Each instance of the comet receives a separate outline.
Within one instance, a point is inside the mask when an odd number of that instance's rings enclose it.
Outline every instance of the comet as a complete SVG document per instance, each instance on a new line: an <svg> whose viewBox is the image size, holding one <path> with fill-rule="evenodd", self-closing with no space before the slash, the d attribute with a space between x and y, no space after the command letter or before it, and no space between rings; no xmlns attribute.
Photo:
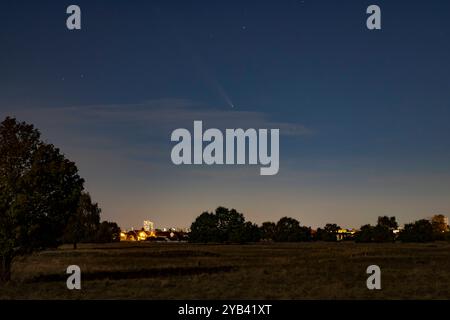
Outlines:
<svg viewBox="0 0 450 320"><path fill-rule="evenodd" d="M210 79L210 83L214 86L216 90L225 102L226 104L232 108L236 107L235 106L231 99L221 84L214 78L210 76L209 79Z"/></svg>

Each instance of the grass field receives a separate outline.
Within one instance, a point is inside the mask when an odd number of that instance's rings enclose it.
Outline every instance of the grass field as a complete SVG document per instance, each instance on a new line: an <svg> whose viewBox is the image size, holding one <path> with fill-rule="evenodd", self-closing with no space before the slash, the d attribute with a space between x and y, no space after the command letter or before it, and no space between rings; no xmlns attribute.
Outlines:
<svg viewBox="0 0 450 320"><path fill-rule="evenodd" d="M104 245L81 245L77 251L65 246L55 251L46 251L15 261L13 272L13 281L0 289L0 299L450 299L450 243L420 244L379 244L323 243L229 245L199 245L176 243L117 243ZM66 287L66 267L73 264L80 265L82 272L82 290L69 291ZM382 291L369 291L366 286L366 268L373 264L379 265L382 271Z"/></svg>

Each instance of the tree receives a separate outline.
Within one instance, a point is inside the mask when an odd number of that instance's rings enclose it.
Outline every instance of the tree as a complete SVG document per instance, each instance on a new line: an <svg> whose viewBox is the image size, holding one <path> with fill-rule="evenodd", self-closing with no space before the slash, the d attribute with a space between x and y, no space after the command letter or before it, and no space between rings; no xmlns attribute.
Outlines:
<svg viewBox="0 0 450 320"><path fill-rule="evenodd" d="M384 225L377 224L373 229L372 231L373 233L373 237L372 241L374 242L381 243L390 242L394 242L395 238L395 236L392 230L388 227Z"/></svg>
<svg viewBox="0 0 450 320"><path fill-rule="evenodd" d="M64 235L65 242L72 243L75 250L77 247L77 243L82 242L92 242L96 240L97 234L99 232L100 222L100 216L101 210L97 203L93 203L89 194L90 193L83 192L80 197L76 214L72 216L66 229L65 236Z"/></svg>
<svg viewBox="0 0 450 320"><path fill-rule="evenodd" d="M220 239L218 231L218 219L216 215L212 213L204 212L199 216L195 220L191 225L191 231L189 235L189 242L199 243L216 242L220 242Z"/></svg>
<svg viewBox="0 0 450 320"><path fill-rule="evenodd" d="M64 157L57 148L50 144L44 143L40 138L40 132L32 125L17 121L13 118L7 117L0 125L0 257L1 261L0 272L0 281L10 281L12 264L15 257L51 247L55 247L61 243L63 233L66 228L68 222L75 213L83 186L84 181L80 178L76 165Z"/></svg>
<svg viewBox="0 0 450 320"><path fill-rule="evenodd" d="M245 219L243 214L239 213L234 209L229 210L229 209L222 207L218 207L215 212L217 218L218 224L218 232L221 242L241 242L240 236L242 235L242 230L244 227Z"/></svg>
<svg viewBox="0 0 450 320"><path fill-rule="evenodd" d="M380 243L387 242L391 242L395 241L395 236L394 232L398 227L395 217L379 216L376 226L366 225L362 226L359 231L355 235L355 242L375 242Z"/></svg>
<svg viewBox="0 0 450 320"><path fill-rule="evenodd" d="M406 224L404 228L400 233L399 238L402 242L429 242L433 241L433 228L432 224L429 220L423 219L410 224Z"/></svg>
<svg viewBox="0 0 450 320"><path fill-rule="evenodd" d="M362 243L372 242L374 238L373 226L372 226L369 224L362 226L358 232L356 232L355 237L355 242L364 242Z"/></svg>
<svg viewBox="0 0 450 320"><path fill-rule="evenodd" d="M275 235L275 231L276 225L274 222L264 222L260 228L261 239L266 240L274 240Z"/></svg>
<svg viewBox="0 0 450 320"><path fill-rule="evenodd" d="M398 229L398 224L396 221L396 217L394 216L390 217L386 216L380 216L379 218L378 216L378 221L377 225L386 227L387 228L391 230L395 230Z"/></svg>
<svg viewBox="0 0 450 320"><path fill-rule="evenodd" d="M190 242L205 243L209 242L230 243L242 243L259 241L260 237L260 232L258 227L250 222L245 222L245 217L234 209L229 210L229 209L222 207L218 207L214 213L203 212L192 224L189 239Z"/></svg>
<svg viewBox="0 0 450 320"><path fill-rule="evenodd" d="M309 241L311 238L311 229L306 227L301 227L299 222L295 219L288 217L282 217L277 223L275 227L275 231L274 240L277 242L290 242Z"/></svg>
<svg viewBox="0 0 450 320"><path fill-rule="evenodd" d="M246 221L239 229L239 235L236 242L243 243L255 242L259 242L261 238L261 232L259 227L255 224L249 221Z"/></svg>
<svg viewBox="0 0 450 320"><path fill-rule="evenodd" d="M300 234L299 241L311 241L312 239L312 229L310 227L302 226L300 228Z"/></svg>
<svg viewBox="0 0 450 320"><path fill-rule="evenodd" d="M379 243L390 242L394 241L394 233L385 226L381 225L372 226L370 225L363 225L360 229L355 235L355 242L374 242Z"/></svg>
<svg viewBox="0 0 450 320"><path fill-rule="evenodd" d="M326 224L324 228L325 229L318 228L316 236L316 239L320 241L324 241L333 242L337 241L337 237L338 231L342 228L336 224Z"/></svg>
<svg viewBox="0 0 450 320"><path fill-rule="evenodd" d="M114 222L104 221L100 224L96 239L96 242L105 243L116 242L120 241L120 233L121 231L119 226Z"/></svg>

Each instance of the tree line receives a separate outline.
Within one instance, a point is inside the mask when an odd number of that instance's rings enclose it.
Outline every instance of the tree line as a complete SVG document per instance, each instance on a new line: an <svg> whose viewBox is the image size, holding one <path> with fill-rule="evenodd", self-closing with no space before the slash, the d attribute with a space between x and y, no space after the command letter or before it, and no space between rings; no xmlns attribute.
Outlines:
<svg viewBox="0 0 450 320"><path fill-rule="evenodd" d="M80 177L75 163L66 158L57 147L42 140L40 132L33 125L18 121L14 118L7 117L0 125L0 282L9 281L11 277L11 268L15 258L49 248L55 248L64 243L71 243L75 249L80 242L111 242L120 240L120 229L116 223L100 220L101 210L97 203L93 202L88 192L84 190L84 179ZM328 224L315 232L309 227L303 226L295 218L283 217L277 222L265 222L260 226L245 220L244 214L220 206L214 213L204 212L192 223L188 241L199 243L243 243L263 241L288 242L313 241L336 241L340 228L337 224ZM398 227L395 217L380 217L375 226L363 225L353 238L356 242L390 242L398 240L405 242L422 242L450 239L449 232L443 216L435 216L431 221L421 220L406 225L400 233L394 233Z"/></svg>
<svg viewBox="0 0 450 320"><path fill-rule="evenodd" d="M100 209L97 203L93 203L89 194L84 191L84 180L79 175L75 163L67 159L57 147L42 140L40 132L33 125L18 121L14 118L7 117L0 125L0 282L10 281L11 275L11 268L15 258L48 248L55 248L64 243L72 243L75 248L77 243L86 241L107 242L119 240L120 231L116 223L104 221L100 223Z"/></svg>
<svg viewBox="0 0 450 320"><path fill-rule="evenodd" d="M283 217L277 222L265 222L260 226L245 220L244 215L233 209L218 207L214 213L204 212L192 223L188 241L196 243L243 243L264 241L285 242L320 241L334 242L338 241L338 237L341 227L330 223L314 231L309 227L301 225L299 221L290 217ZM399 241L404 242L428 242L438 240L450 240L450 231L443 215L436 215L430 220L423 219L406 225L402 230L398 230L398 224L395 217L380 216L376 225L364 225L358 231L343 239L351 240L361 243L383 243Z"/></svg>

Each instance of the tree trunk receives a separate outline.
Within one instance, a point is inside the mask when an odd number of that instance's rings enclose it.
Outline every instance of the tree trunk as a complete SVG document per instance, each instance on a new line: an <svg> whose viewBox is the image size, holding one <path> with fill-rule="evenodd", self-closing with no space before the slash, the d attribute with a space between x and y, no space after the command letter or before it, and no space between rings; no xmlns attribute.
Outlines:
<svg viewBox="0 0 450 320"><path fill-rule="evenodd" d="M0 282L7 282L11 280L11 273L12 259L12 255L4 255L2 256L1 256L0 275Z"/></svg>

